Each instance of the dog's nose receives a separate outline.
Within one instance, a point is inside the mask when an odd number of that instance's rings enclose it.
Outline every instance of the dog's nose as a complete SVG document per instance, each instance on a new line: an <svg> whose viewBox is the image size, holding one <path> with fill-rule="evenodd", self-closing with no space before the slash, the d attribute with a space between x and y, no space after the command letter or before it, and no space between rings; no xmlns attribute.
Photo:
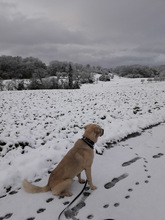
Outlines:
<svg viewBox="0 0 165 220"><path fill-rule="evenodd" d="M102 137L104 133L104 129L102 129L102 133L101 135Z"/></svg>

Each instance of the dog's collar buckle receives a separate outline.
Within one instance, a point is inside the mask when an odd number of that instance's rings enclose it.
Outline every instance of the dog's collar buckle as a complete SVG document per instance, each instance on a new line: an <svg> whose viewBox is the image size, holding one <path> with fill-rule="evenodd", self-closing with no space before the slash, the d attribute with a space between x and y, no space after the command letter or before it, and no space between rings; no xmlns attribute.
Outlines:
<svg viewBox="0 0 165 220"><path fill-rule="evenodd" d="M82 140L91 148L94 149L94 145L95 143L91 140L88 138L83 136Z"/></svg>

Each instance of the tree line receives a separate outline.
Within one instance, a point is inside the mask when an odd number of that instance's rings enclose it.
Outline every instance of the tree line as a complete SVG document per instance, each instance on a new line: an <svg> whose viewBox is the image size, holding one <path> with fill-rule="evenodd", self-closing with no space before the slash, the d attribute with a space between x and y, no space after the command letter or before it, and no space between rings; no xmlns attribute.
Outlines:
<svg viewBox="0 0 165 220"><path fill-rule="evenodd" d="M47 66L44 62L37 58L31 57L22 58L20 55L15 57L2 55L4 56L0 56L0 90L3 90L3 80L11 80L8 84L8 90L14 89L18 90L29 89L75 89L80 88L80 85L84 83L93 83L95 80L93 75L97 73L100 74L99 80L104 81L110 81L113 77L114 73L121 77L138 78L158 78L165 79L165 65L155 66L152 67L139 65L122 66L118 66L114 68L103 68L100 66L92 66L89 64L85 65L64 61L56 61L58 60L51 61Z"/></svg>
<svg viewBox="0 0 165 220"><path fill-rule="evenodd" d="M55 60L56 61L52 61L47 65L43 62L37 58L31 57L23 58L20 56L13 57L9 56L2 55L4 56L0 56L0 78L4 80L7 79L29 79L33 78L37 76L38 77L43 78L51 76L64 77L68 77L69 72L71 72L71 68L75 76L73 77L82 78L83 83L92 81L90 74L92 72L98 73L104 76L108 74L109 72L113 72L122 77L139 78L148 78L158 76L165 77L165 65L155 66L150 67L148 66L136 65L122 66L118 66L114 68L103 68L100 66L91 66L90 64L84 65L76 63L73 63L65 61L63 62Z"/></svg>
<svg viewBox="0 0 165 220"><path fill-rule="evenodd" d="M59 74L64 77L67 77L69 72L70 72L71 67L73 72L76 72L77 76L77 77L84 74L86 72L96 72L101 73L103 72L103 68L99 66L91 66L90 64L84 65L65 61L63 62L55 60L56 61L52 61L47 65L43 62L37 58L31 57L23 58L19 56L14 57L10 56L6 56L2 55L4 56L0 56L0 78L5 79L30 79L35 76L38 75L42 76L44 78L50 76L58 76Z"/></svg>
<svg viewBox="0 0 165 220"><path fill-rule="evenodd" d="M115 72L115 73L122 77L135 78L165 78L165 65L153 66L152 67L139 65L132 65L128 66L118 66L112 70Z"/></svg>
<svg viewBox="0 0 165 220"><path fill-rule="evenodd" d="M8 84L8 90L14 89L18 90L29 89L75 89L80 88L80 85L84 83L94 83L94 77L93 72L101 74L109 70L103 68L99 66L91 66L90 64L84 65L65 61L63 62L55 60L56 61L52 61L47 65L43 62L37 58L31 57L23 58L19 56L15 57L9 56L0 56L0 81L1 91L3 86L2 81L5 80L12 80Z"/></svg>

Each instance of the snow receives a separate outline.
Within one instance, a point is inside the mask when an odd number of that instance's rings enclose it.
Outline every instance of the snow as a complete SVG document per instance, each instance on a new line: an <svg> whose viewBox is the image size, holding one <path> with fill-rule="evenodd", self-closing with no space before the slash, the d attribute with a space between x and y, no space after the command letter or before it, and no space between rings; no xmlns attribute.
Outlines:
<svg viewBox="0 0 165 220"><path fill-rule="evenodd" d="M71 189L73 196L69 198L60 198L53 196L50 192L38 194L27 194L22 188L22 180L26 178L31 181L42 179L34 184L39 185L46 185L49 176L48 172L55 168L58 163L78 138L81 138L84 130L83 127L90 123L97 123L105 130L105 134L99 140L95 146L96 151L104 154L102 155L95 154L95 158L92 169L93 183L98 186L98 189L92 192L90 196L85 199L86 206L80 209L75 219L107 219L124 220L153 219L163 220L165 212L163 206L165 199L164 191L165 175L162 168L164 167L165 123L144 132L142 130L165 121L165 82L150 83L146 82L142 84L140 79L125 79L116 77L113 81L91 85L83 85L80 90L53 90L31 91L6 91L0 92L0 116L1 120L0 129L0 207L0 219L7 219L7 214L12 214L9 219L14 220L33 219L37 220L48 219L57 219L61 211L67 206L62 203L70 201L80 192L83 186L77 182L76 177ZM104 185L111 182L115 177L118 180L112 188L105 189ZM141 136L121 141L132 133L141 133ZM121 165L137 157L141 158L125 166ZM107 149L110 143L115 147ZM45 202L50 198L54 199L50 202ZM123 174L126 174L126 178L121 178ZM36 211L42 208L40 214Z"/></svg>

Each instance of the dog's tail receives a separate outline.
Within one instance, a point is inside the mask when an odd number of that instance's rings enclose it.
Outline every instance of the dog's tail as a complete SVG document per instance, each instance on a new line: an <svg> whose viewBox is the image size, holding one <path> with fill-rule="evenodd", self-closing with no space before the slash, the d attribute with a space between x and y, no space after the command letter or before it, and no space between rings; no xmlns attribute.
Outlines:
<svg viewBox="0 0 165 220"><path fill-rule="evenodd" d="M47 185L43 187L36 186L30 183L25 179L23 182L23 186L25 191L29 193L35 193L46 192L50 190L50 187Z"/></svg>

